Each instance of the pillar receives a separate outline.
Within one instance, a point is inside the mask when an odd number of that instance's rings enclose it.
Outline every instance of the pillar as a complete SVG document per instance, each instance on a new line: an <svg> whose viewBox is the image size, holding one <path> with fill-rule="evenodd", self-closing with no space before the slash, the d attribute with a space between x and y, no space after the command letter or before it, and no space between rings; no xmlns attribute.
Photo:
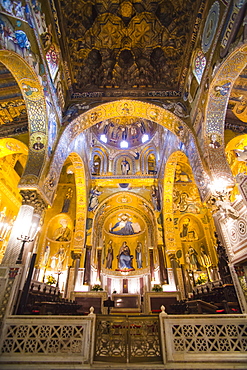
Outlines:
<svg viewBox="0 0 247 370"><path fill-rule="evenodd" d="M87 246L86 248L85 263L84 268L85 266L84 280L84 284L89 285L90 285L91 279L91 246Z"/></svg>
<svg viewBox="0 0 247 370"><path fill-rule="evenodd" d="M9 272L6 276L6 281L5 286L8 291L8 302L5 297L3 307L3 302L0 302L2 312L9 307L8 314L11 314L14 306L18 306L19 302L23 305L26 301L36 256L35 245L35 239L37 235L37 231L41 217L45 208L45 204L37 192L33 190L21 190L21 194L23 198L22 206L21 206L16 220L13 226L1 267L6 267ZM12 278L11 291L9 288L9 282ZM13 270L15 274L11 273Z"/></svg>
<svg viewBox="0 0 247 370"><path fill-rule="evenodd" d="M158 253L159 257L160 273L160 281L162 285L164 284L168 284L168 277L167 270L164 257L162 245L158 245Z"/></svg>
<svg viewBox="0 0 247 370"><path fill-rule="evenodd" d="M149 249L150 265L150 269L151 281L155 280L154 279L154 262L153 249Z"/></svg>
<svg viewBox="0 0 247 370"><path fill-rule="evenodd" d="M101 266L102 254L102 250L97 250L97 281L100 281L101 279Z"/></svg>
<svg viewBox="0 0 247 370"><path fill-rule="evenodd" d="M80 281L80 277L78 276L78 272L80 267L80 263L81 255L80 253L73 253L74 267L74 285L73 290L79 290L81 282Z"/></svg>
<svg viewBox="0 0 247 370"><path fill-rule="evenodd" d="M23 199L19 212L13 226L8 243L2 262L2 265L6 266L11 266L16 263L21 250L22 243L23 237L28 237L32 238L36 230L32 227L32 223L36 223L36 228L39 226L40 218L45 208L45 204L39 195L35 190L21 190L20 193ZM24 252L22 264L25 264L25 260L24 258L26 255L25 250L30 249L30 247L26 247L24 244ZM27 241L25 244L29 244Z"/></svg>

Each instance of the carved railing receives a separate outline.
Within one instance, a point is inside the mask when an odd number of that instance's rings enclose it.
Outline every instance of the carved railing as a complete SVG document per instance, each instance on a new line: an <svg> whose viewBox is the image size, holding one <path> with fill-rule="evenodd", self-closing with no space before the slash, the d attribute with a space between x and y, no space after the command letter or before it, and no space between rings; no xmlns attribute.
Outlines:
<svg viewBox="0 0 247 370"><path fill-rule="evenodd" d="M163 349L163 353L166 357L163 362L209 362L213 360L213 362L242 362L247 363L247 315L204 315L181 315L177 316L162 314L160 314L161 324L161 332Z"/></svg>
<svg viewBox="0 0 247 370"><path fill-rule="evenodd" d="M0 363L8 363L11 359L11 363L28 361L31 357L33 362L56 362L85 363L90 363L92 354L95 321L95 315L90 315L85 317L77 316L72 317L50 316L42 316L38 317L28 316L11 316L4 321L0 343Z"/></svg>
<svg viewBox="0 0 247 370"><path fill-rule="evenodd" d="M31 359L32 363L61 364L66 367L66 363L76 367L82 364L92 364L93 360L103 362L129 362L128 368L132 363L141 362L148 363L152 362L169 364L179 369L184 369L183 364L191 364L191 368L195 368L195 363L204 363L209 369L209 363L216 363L218 369L225 369L225 363L231 364L235 368L243 368L247 362L247 315L240 314L230 315L168 315L162 312L159 317L155 315L143 316L139 315L133 316L98 315L96 324L95 315L81 316L11 316L4 319L0 334L0 365L13 366L17 369L24 369ZM105 368L103 363L101 368Z"/></svg>

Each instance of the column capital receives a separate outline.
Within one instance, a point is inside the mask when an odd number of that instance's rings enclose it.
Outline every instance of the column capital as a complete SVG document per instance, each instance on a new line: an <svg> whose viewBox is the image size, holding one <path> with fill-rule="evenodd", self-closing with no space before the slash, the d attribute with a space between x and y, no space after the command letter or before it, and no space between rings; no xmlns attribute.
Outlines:
<svg viewBox="0 0 247 370"><path fill-rule="evenodd" d="M33 207L34 209L34 213L37 214L42 215L47 205L40 195L36 190L20 190L20 193L22 197L22 205L28 205Z"/></svg>
<svg viewBox="0 0 247 370"><path fill-rule="evenodd" d="M73 250L71 253L71 258L74 260L82 258L81 257L81 253L75 253Z"/></svg>

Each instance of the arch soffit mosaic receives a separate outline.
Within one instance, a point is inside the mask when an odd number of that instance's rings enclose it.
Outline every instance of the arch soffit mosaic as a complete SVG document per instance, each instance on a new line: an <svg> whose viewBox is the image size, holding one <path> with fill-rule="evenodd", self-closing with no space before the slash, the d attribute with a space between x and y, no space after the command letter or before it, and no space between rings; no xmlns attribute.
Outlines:
<svg viewBox="0 0 247 370"><path fill-rule="evenodd" d="M76 222L74 234L74 250L80 249L84 246L85 240L86 217L85 217L87 210L87 206L86 201L87 197L86 190L86 181L84 164L81 158L78 154L73 152L69 156L74 168L75 181L76 189Z"/></svg>
<svg viewBox="0 0 247 370"><path fill-rule="evenodd" d="M19 153L22 154L28 155L28 149L26 145L18 140L11 138L2 138L4 139L0 139L0 158L2 158L8 155L11 155Z"/></svg>
<svg viewBox="0 0 247 370"><path fill-rule="evenodd" d="M204 131L204 139L206 140L205 147L208 154L208 164L212 174L215 178L219 177L225 180L230 185L234 185L232 174L225 157L224 134L225 114L231 90L235 81L241 72L245 68L247 61L247 45L242 45L231 53L218 69L214 78L210 86L208 97L208 101L205 110L206 113Z"/></svg>
<svg viewBox="0 0 247 370"><path fill-rule="evenodd" d="M4 139L0 139L0 160L1 162L4 158L4 157L17 155L18 160L23 154L25 157L25 163L28 153L28 149L26 145L18 140L11 138L2 138ZM18 191L15 185L13 188L13 184L11 180L11 190L7 188L2 184L1 185L0 187L5 197L9 196L8 197L17 208L17 209L20 207L21 203L21 195L17 196L18 192ZM1 184L3 179L2 176L0 176L1 178L0 182Z"/></svg>
<svg viewBox="0 0 247 370"><path fill-rule="evenodd" d="M44 186L47 197L51 200L54 194L61 169L62 164L64 160L70 154L71 146L67 143L72 143L83 131L103 120L120 116L128 116L145 118L153 121L166 128L179 138L184 145L186 152L191 164L195 179L199 188L202 198L204 198L208 192L207 187L209 179L199 154L195 138L193 133L187 125L173 113L156 105L135 100L121 100L103 104L84 113L75 119L67 126L62 135L56 151L48 174L45 181ZM52 180L52 186L49 185Z"/></svg>
<svg viewBox="0 0 247 370"><path fill-rule="evenodd" d="M26 104L29 128L29 154L27 164L24 173L20 182L20 187L23 188L34 187L38 186L39 178L47 153L47 123L46 106L43 89L34 71L21 56L11 51L5 50L0 50L0 60L9 70L11 72L19 86ZM38 136L41 141L41 145L38 150L35 145Z"/></svg>
<svg viewBox="0 0 247 370"><path fill-rule="evenodd" d="M168 252L174 252L177 248L175 235L176 233L174 226L173 198L174 180L176 169L177 163L180 161L188 161L188 159L184 153L179 151L172 153L168 159L165 171L163 186L163 216L164 222L165 238L166 248Z"/></svg>

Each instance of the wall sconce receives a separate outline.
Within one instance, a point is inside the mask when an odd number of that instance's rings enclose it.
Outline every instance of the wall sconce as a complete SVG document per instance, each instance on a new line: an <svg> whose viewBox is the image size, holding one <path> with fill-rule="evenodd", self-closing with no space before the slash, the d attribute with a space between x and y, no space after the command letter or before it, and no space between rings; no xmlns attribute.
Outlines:
<svg viewBox="0 0 247 370"><path fill-rule="evenodd" d="M218 199L223 201L225 200L229 200L230 191L232 190L232 186L229 190L229 184L223 179L219 178L212 181L210 185L210 189L213 196L214 196Z"/></svg>
<svg viewBox="0 0 247 370"><path fill-rule="evenodd" d="M230 194L233 188L233 186L228 184L224 179L218 178L220 179L215 180L211 183L210 188L212 194L209 199L208 203L211 208L213 213L219 211L225 215L225 217L230 217L235 219L239 217L239 212L232 207L230 200Z"/></svg>

